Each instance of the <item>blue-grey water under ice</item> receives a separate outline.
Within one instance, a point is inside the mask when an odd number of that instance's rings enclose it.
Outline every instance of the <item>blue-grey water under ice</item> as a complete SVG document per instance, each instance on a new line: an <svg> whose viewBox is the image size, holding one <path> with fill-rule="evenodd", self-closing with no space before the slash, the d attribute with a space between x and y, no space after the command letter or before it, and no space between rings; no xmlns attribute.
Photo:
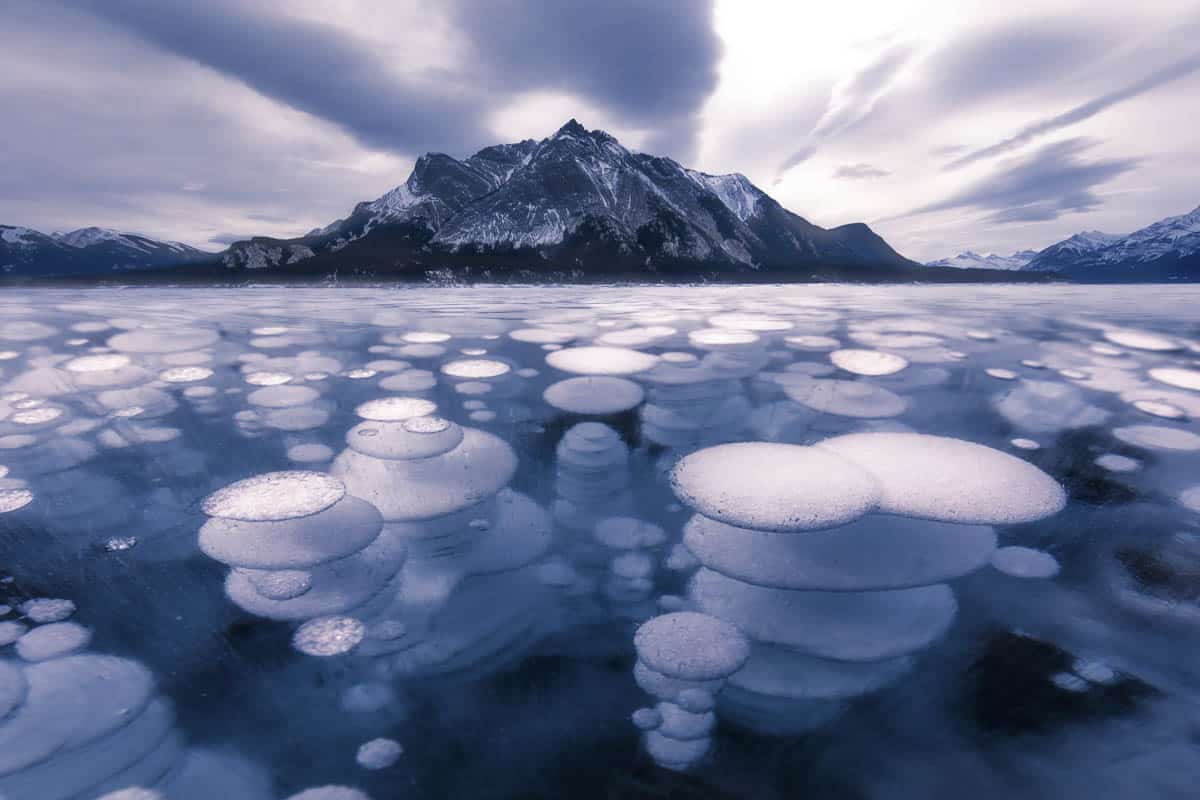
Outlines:
<svg viewBox="0 0 1200 800"><path fill-rule="evenodd" d="M758 286L710 287L4 290L0 309L0 799L385 800L392 798L1194 798L1200 771L1200 290L1190 287Z"/></svg>

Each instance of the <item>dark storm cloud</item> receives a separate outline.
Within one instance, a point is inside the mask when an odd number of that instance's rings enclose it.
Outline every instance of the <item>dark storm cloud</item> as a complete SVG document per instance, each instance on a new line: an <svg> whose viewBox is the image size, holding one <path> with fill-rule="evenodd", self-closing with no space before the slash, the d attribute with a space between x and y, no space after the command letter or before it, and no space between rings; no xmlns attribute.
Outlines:
<svg viewBox="0 0 1200 800"><path fill-rule="evenodd" d="M1153 72L1141 79L1075 107L1063 113L1037 121L1025 127L1009 138L990 146L976 150L949 163L945 168L954 169L1016 149L1044 135L1088 119L1115 105L1192 74L1200 70L1200 55L1192 55Z"/></svg>
<svg viewBox="0 0 1200 800"><path fill-rule="evenodd" d="M166 0L64 0L169 52L214 69L278 101L341 126L367 146L407 154L433 150L462 154L490 142L485 117L523 91L554 88L580 96L614 113L619 120L650 130L651 139L677 147L689 147L695 132L695 114L715 87L719 42L713 30L710 0L565 0L548 4L532 0L460 1L450 7L451 17L472 47L474 56L452 72L404 73L394 70L368 42L340 28L269 12L262 4L230 0L207 4Z"/></svg>
<svg viewBox="0 0 1200 800"><path fill-rule="evenodd" d="M223 0L205 4L172 0L63 0L68 5L80 8L165 50L217 70L280 102L340 125L369 147L404 152L417 152L427 149L457 150L481 143L478 97L446 76L401 75L388 68L365 41L331 26L265 13L261 5Z"/></svg>
<svg viewBox="0 0 1200 800"><path fill-rule="evenodd" d="M1083 154L1097 144L1094 140L1075 138L1044 146L1027 158L1006 162L1000 170L943 201L917 209L903 216L962 208L974 208L990 212L986 219L996 223L1054 220L1065 213L1085 211L1098 207L1103 202L1093 189L1138 166L1140 160L1132 158L1084 160Z"/></svg>
<svg viewBox="0 0 1200 800"><path fill-rule="evenodd" d="M891 171L865 163L859 163L839 166L832 175L836 178L851 179L867 179L885 177L891 175Z"/></svg>
<svg viewBox="0 0 1200 800"><path fill-rule="evenodd" d="M695 128L694 116L717 85L717 66L722 48L713 27L712 0L530 0L459 0L451 5L454 23L470 40L481 65L481 79L486 73L493 88L517 87L566 91L602 106L630 124L660 129L650 135L662 147L689 147Z"/></svg>
<svg viewBox="0 0 1200 800"><path fill-rule="evenodd" d="M215 245L230 245L238 241L242 241L251 238L252 235L228 233L220 233L210 237L208 241Z"/></svg>

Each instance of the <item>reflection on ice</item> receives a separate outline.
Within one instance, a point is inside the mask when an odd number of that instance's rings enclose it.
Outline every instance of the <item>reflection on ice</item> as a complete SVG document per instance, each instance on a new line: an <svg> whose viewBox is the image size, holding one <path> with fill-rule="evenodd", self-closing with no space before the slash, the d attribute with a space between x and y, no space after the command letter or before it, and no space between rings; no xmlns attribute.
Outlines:
<svg viewBox="0 0 1200 800"><path fill-rule="evenodd" d="M1194 297L1112 304L1094 290L985 290L969 304L943 289L639 289L9 292L0 305L0 798L352 800L472 794L492 796L671 796L677 792L789 797L797 786L837 785L860 797L961 796L964 786L1029 786L1034 796L1086 797L1107 791L1108 764L1128 761L1156 797L1200 781L1200 770L1166 746L1147 756L1145 741L1176 741L1200 680L1200 350ZM770 754L795 747L806 774ZM1045 736L1034 753L1020 736L1032 729Z"/></svg>

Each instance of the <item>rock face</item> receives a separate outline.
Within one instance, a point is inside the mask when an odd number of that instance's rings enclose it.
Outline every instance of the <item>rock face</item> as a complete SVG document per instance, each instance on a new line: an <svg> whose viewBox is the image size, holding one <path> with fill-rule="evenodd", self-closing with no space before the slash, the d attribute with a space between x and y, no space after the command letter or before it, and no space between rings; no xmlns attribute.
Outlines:
<svg viewBox="0 0 1200 800"><path fill-rule="evenodd" d="M438 152L421 156L407 181L373 202L359 204L350 216L295 240L254 239L233 245L223 258L225 266L237 269L273 268L307 272L410 273L444 268L542 273L792 272L806 268L900 270L914 266L862 223L825 230L788 211L740 174L711 175L688 169L670 159L630 151L603 130L589 131L573 119L548 138L489 147L462 161Z"/></svg>
<svg viewBox="0 0 1200 800"><path fill-rule="evenodd" d="M214 255L177 242L160 241L139 235L92 227L64 233L46 234L28 228L0 225L0 277L51 277L71 275L99 276L151 268L195 264L213 260Z"/></svg>
<svg viewBox="0 0 1200 800"><path fill-rule="evenodd" d="M1116 236L1095 231L1080 233L1039 252L1024 269L1028 271L1057 273L1075 280L1103 282L1127 282L1169 280L1200 280L1200 206L1187 214L1167 218L1125 236Z"/></svg>

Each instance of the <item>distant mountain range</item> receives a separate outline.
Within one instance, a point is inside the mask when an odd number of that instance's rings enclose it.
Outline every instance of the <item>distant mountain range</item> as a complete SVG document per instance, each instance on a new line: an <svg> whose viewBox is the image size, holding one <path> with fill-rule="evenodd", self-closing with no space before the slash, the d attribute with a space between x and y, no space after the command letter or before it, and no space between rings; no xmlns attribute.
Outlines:
<svg viewBox="0 0 1200 800"><path fill-rule="evenodd" d="M931 267L986 267L1017 270L1028 273L1042 273L1082 282L1117 282L1200 281L1200 207L1189 213L1164 219L1127 235L1116 235L1093 231L1079 233L1037 252L1022 251L1006 257L994 255L980 256L971 252L927 263Z"/></svg>
<svg viewBox="0 0 1200 800"><path fill-rule="evenodd" d="M0 225L0 276L45 277L68 276L110 276L115 273L166 267L209 263L217 256L180 243L161 241L138 235L94 227L84 228L64 233L45 234L28 228Z"/></svg>
<svg viewBox="0 0 1200 800"><path fill-rule="evenodd" d="M950 258L945 258L935 261L927 262L926 266L935 267L946 267L960 269L988 269L1010 271L1020 270L1026 265L1037 255L1037 251L1029 250L1015 252L1009 256L1004 256L990 253L983 256L972 251L966 251Z"/></svg>
<svg viewBox="0 0 1200 800"><path fill-rule="evenodd" d="M1200 279L1197 261L1200 211L1167 220L1126 237L1084 233L1041 251L1001 256L966 253L928 265L953 268L933 270L904 258L862 222L824 229L789 211L741 174L712 175L686 168L671 159L630 151L603 130L587 130L573 118L548 138L486 147L463 161L438 152L420 156L407 180L376 200L358 204L349 215L294 239L255 237L235 243L222 253L208 253L182 244L92 227L55 235L0 224L0 279L71 278L128 282L350 280L514 280L518 281L659 280L801 281L820 280L902 281L1039 280L1123 280Z"/></svg>

